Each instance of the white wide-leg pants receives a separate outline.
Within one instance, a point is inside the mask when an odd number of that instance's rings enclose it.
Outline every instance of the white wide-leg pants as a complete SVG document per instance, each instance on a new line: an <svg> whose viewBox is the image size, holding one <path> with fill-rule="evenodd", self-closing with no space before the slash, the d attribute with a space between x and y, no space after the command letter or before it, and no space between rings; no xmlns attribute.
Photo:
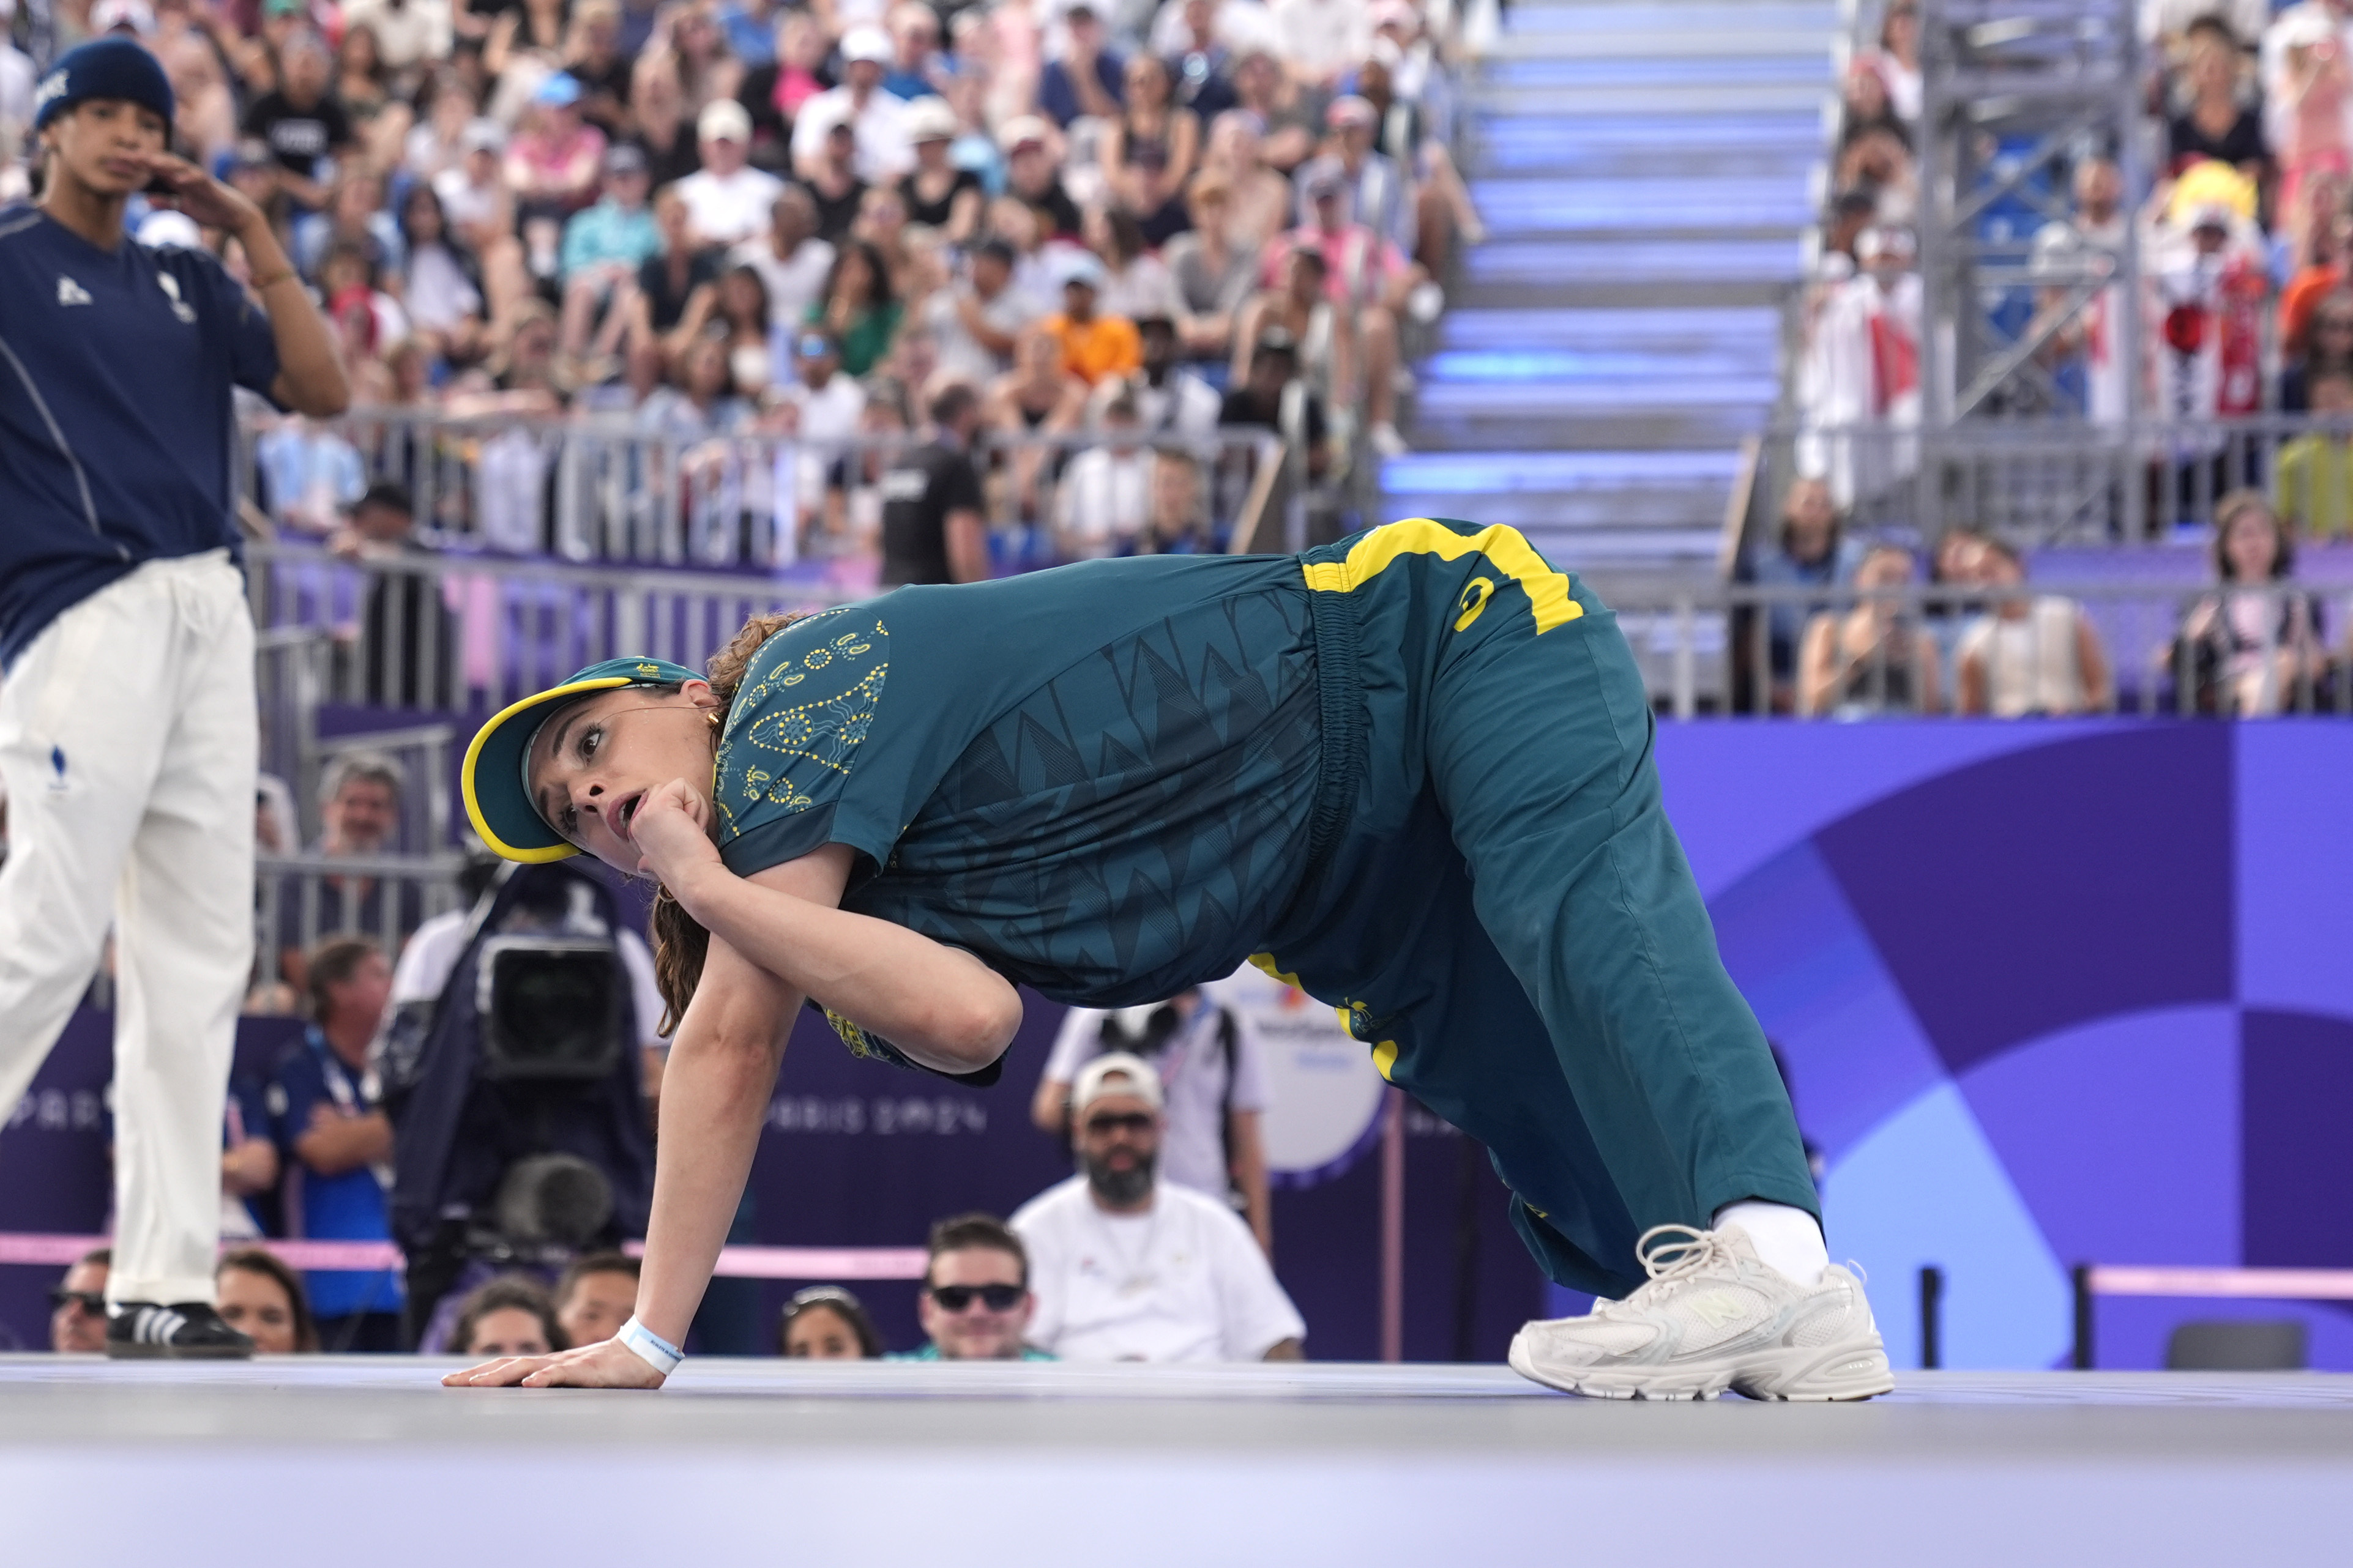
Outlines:
<svg viewBox="0 0 2353 1568"><path fill-rule="evenodd" d="M147 563L71 608L43 630L0 681L0 774L8 796L8 858L0 871L0 1112L18 1102L96 972L111 918L116 931L117 1007L114 1072L116 1233L108 1294L112 1301L212 1301L219 1230L222 1130L236 1021L251 970L258 735L253 632L240 574L224 551Z"/></svg>

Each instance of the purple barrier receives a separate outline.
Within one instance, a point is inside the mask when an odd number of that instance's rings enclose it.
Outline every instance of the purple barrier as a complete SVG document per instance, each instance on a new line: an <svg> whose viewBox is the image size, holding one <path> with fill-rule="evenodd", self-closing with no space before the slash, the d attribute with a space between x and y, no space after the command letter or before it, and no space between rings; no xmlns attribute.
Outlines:
<svg viewBox="0 0 2353 1568"><path fill-rule="evenodd" d="M816 1015L804 1014L787 1053L750 1186L748 1242L793 1247L902 1247L920 1244L934 1219L976 1208L1004 1215L1069 1172L1053 1141L1031 1128L1027 1110L1062 1009L1034 997L1000 1086L982 1091L853 1059ZM1505 1194L1478 1147L1419 1110L1408 1117L1406 1354L1415 1360L1500 1359L1514 1328L1539 1307L1541 1281L1504 1216ZM100 1117L111 1068L111 1017L86 1012L74 1020L0 1142L0 1231L98 1232L107 1219L109 1171ZM1287 1185L1275 1194L1278 1271L1310 1324L1310 1353L1327 1359L1370 1359L1377 1353L1378 1163L1361 1151L1325 1168L1321 1182ZM0 1350L46 1345L46 1295L60 1269L0 1266ZM855 1283L894 1349L919 1345L912 1282ZM260 1075L300 1029L287 1019L246 1019L240 1026L239 1069ZM722 1296L768 1331L785 1297L806 1281L727 1281Z"/></svg>

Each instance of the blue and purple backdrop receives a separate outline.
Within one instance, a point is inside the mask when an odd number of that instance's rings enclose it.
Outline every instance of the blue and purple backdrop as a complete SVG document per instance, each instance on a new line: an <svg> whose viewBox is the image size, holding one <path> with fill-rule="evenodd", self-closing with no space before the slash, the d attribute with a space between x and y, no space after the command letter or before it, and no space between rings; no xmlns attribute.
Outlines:
<svg viewBox="0 0 2353 1568"><path fill-rule="evenodd" d="M1876 1309L1897 1364L1917 1364L1916 1269L1932 1263L1947 1273L1945 1363L1957 1367L2050 1367L2068 1352L2073 1263L2353 1265L2353 816L2339 802L2353 768L2353 728L2333 721L2232 724L2116 722L1662 725L1658 750L1669 802L1715 919L1726 962L1786 1058L1802 1124L1821 1150L1831 1247L1870 1270ZM937 1215L972 1206L1005 1213L1068 1169L1025 1111L1059 1010L1036 1005L1002 1086L987 1093L932 1085L850 1060L818 1026L796 1037L763 1144L744 1237L770 1243L907 1245ZM1432 1118L1409 1116L1406 1350L1412 1358L1499 1357L1512 1328L1547 1299L1503 1217L1504 1195L1476 1149ZM103 1019L79 1022L0 1139L0 1229L95 1230L107 1207L97 1110L108 1068ZM1278 1268L1311 1325L1311 1354L1365 1358L1377 1346L1377 1164L1364 1146L1277 1198ZM2306 1319L2316 1366L2353 1370L2353 1318L2337 1309L2283 1303L2117 1300L2099 1307L2101 1364L2154 1367L2175 1322L2232 1314ZM38 1344L48 1271L0 1268L0 1334ZM915 1342L911 1285L866 1289L894 1345ZM738 1304L747 1319L768 1322L785 1287L757 1286Z"/></svg>
<svg viewBox="0 0 2353 1568"><path fill-rule="evenodd" d="M1801 1123L1821 1148L1831 1250L1870 1269L1874 1307L1899 1366L1918 1362L1917 1268L1931 1263L1947 1270L1945 1364L1972 1368L2060 1365L2070 1345L2069 1266L2084 1263L2353 1267L2353 816L2342 806L2353 729L2339 722L2087 723L1907 723L1862 727L1687 725L1662 730L1660 754L1669 800L1713 912L1727 964L1787 1059ZM2097 1311L2101 1365L2160 1366L2170 1327L2189 1318L2296 1316L2308 1321L2315 1366L2353 1369L2353 1321L2338 1309L2269 1302L2104 1300Z"/></svg>

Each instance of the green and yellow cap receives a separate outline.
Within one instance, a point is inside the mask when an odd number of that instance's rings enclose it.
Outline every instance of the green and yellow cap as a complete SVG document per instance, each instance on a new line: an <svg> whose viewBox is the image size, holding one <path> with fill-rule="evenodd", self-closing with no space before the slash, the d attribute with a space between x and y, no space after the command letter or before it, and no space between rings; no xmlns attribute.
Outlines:
<svg viewBox="0 0 2353 1568"><path fill-rule="evenodd" d="M470 822L487 847L503 858L526 863L545 863L579 853L543 818L532 799L526 772L531 745L541 725L559 709L578 699L624 686L666 686L704 679L699 672L667 661L643 657L608 659L581 669L558 685L511 705L489 719L469 744L461 770L461 791Z"/></svg>

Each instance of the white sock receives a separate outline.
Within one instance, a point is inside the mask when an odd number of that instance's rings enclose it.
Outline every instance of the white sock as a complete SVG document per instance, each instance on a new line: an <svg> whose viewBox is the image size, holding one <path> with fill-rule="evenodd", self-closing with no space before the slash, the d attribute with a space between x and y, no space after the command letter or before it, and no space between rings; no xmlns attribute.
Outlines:
<svg viewBox="0 0 2353 1568"><path fill-rule="evenodd" d="M1813 1215L1798 1207L1757 1200L1746 1200L1725 1206L1714 1215L1714 1227L1737 1226L1746 1233L1761 1260L1799 1285L1809 1288L1819 1284L1829 1261L1823 1232Z"/></svg>

